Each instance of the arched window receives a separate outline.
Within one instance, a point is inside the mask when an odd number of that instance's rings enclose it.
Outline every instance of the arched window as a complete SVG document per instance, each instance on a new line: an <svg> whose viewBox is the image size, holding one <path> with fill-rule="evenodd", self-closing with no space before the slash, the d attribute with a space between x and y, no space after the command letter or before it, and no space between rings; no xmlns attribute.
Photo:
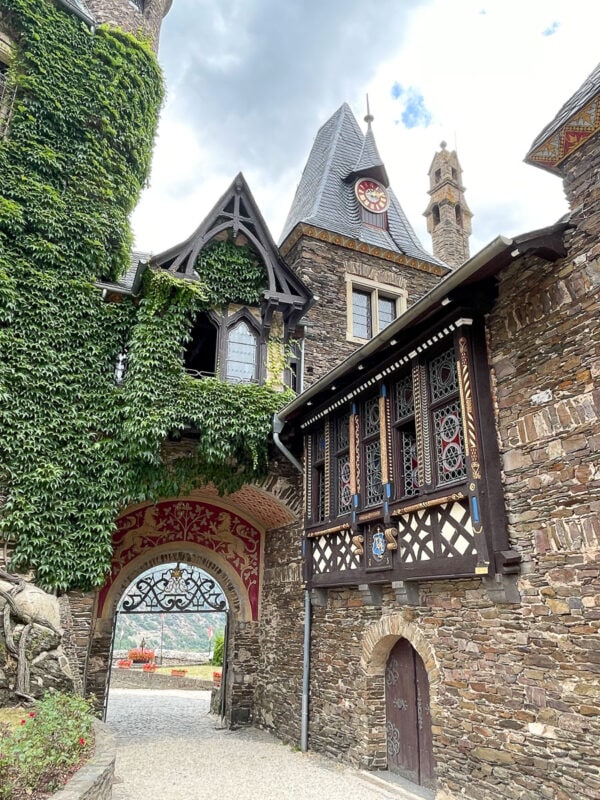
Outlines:
<svg viewBox="0 0 600 800"><path fill-rule="evenodd" d="M218 333L216 325L207 314L198 314L191 332L191 339L186 348L184 356L184 365L187 371L195 377L210 377L215 375L216 369Z"/></svg>
<svg viewBox="0 0 600 800"><path fill-rule="evenodd" d="M227 344L226 373L226 380L232 382L251 382L257 378L257 366L258 344L256 335L247 322L242 319L229 329Z"/></svg>
<svg viewBox="0 0 600 800"><path fill-rule="evenodd" d="M455 208L455 216L457 225L461 226L462 228L462 210L459 204Z"/></svg>
<svg viewBox="0 0 600 800"><path fill-rule="evenodd" d="M434 205L432 209L432 213L433 225L436 226L439 224L440 220L440 214L439 207L438 205Z"/></svg>

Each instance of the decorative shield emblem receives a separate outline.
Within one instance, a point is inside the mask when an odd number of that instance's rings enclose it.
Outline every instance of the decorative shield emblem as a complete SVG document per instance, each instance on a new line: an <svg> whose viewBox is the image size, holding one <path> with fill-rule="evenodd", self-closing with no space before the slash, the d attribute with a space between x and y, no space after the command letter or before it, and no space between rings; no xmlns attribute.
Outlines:
<svg viewBox="0 0 600 800"><path fill-rule="evenodd" d="M367 558L366 569L388 569L392 567L392 552L388 549L384 526L380 522L369 528L367 534L367 541L366 556Z"/></svg>
<svg viewBox="0 0 600 800"><path fill-rule="evenodd" d="M381 561L381 560L385 554L386 548L386 543L384 533L379 529L373 534L371 547L373 556L377 561Z"/></svg>

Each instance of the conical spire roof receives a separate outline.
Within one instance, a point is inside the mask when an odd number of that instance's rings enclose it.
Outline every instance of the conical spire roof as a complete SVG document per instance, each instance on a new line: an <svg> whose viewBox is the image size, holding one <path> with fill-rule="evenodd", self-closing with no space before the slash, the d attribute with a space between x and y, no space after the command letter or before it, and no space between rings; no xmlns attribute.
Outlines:
<svg viewBox="0 0 600 800"><path fill-rule="evenodd" d="M368 115L365 119L368 120L368 127L366 132L360 154L354 167L347 177L349 182L361 177L371 177L388 187L389 181L385 167L377 148L374 135L371 125L372 116Z"/></svg>
<svg viewBox="0 0 600 800"><path fill-rule="evenodd" d="M388 186L387 172L378 151L370 123L366 135L361 129L348 104L344 103L319 130L306 164L286 221L281 239L282 243L297 225L301 223L321 228L378 247L435 264L444 264L426 252L415 234L391 188L389 187L388 230L380 229L364 223L354 192L354 180L359 177L373 177Z"/></svg>

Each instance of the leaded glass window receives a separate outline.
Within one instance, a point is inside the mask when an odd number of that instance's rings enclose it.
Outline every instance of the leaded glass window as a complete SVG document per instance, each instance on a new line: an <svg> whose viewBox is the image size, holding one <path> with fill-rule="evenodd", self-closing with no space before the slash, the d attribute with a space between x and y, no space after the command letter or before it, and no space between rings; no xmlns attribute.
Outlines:
<svg viewBox="0 0 600 800"><path fill-rule="evenodd" d="M465 477L467 473L464 455L460 404L456 401L445 405L433 412L435 447L438 481L443 484Z"/></svg>
<svg viewBox="0 0 600 800"><path fill-rule="evenodd" d="M458 382L455 358L454 353L454 348L450 348L429 362L429 375L431 398L434 402L445 398L453 394L458 391Z"/></svg>
<svg viewBox="0 0 600 800"><path fill-rule="evenodd" d="M418 477L418 465L416 436L413 432L401 432L402 460L402 477L403 481L404 495L409 497L417 494L419 482Z"/></svg>
<svg viewBox="0 0 600 800"><path fill-rule="evenodd" d="M375 396L365 401L362 408L363 422L362 426L364 487L364 496L363 501L365 505L372 505L382 502L383 498L381 451L380 430L380 416L379 397Z"/></svg>
<svg viewBox="0 0 600 800"><path fill-rule="evenodd" d="M350 478L349 429L349 415L345 414L337 419L335 423L335 472L337 485L336 502L336 506L338 515L344 514L350 512L352 508L352 498Z"/></svg>
<svg viewBox="0 0 600 800"><path fill-rule="evenodd" d="M393 402L393 425L394 447L396 455L396 497L411 497L417 494L419 485L416 430L415 421L415 404L412 373L408 372L397 381L394 387Z"/></svg>
<svg viewBox="0 0 600 800"><path fill-rule="evenodd" d="M365 446L365 505L371 505L382 502L383 498L381 451L380 440L368 442Z"/></svg>
<svg viewBox="0 0 600 800"><path fill-rule="evenodd" d="M371 293L353 290L352 295L352 314L353 336L358 338L371 339L372 335Z"/></svg>
<svg viewBox="0 0 600 800"><path fill-rule="evenodd" d="M464 479L467 474L467 468L464 450L464 439L462 429L462 415L459 396L458 374L454 347L450 347L428 360L427 373L429 384L428 397L431 441L427 444L435 472L432 476L434 485L444 485Z"/></svg>
<svg viewBox="0 0 600 800"><path fill-rule="evenodd" d="M312 516L313 522L321 522L325 520L325 491L326 487L325 474L325 466L326 444L325 429L320 427L312 436L313 459L312 500Z"/></svg>
<svg viewBox="0 0 600 800"><path fill-rule="evenodd" d="M250 382L256 379L258 342L255 334L245 320L239 320L229 331L227 349L227 360L226 377L227 381L245 383Z"/></svg>
<svg viewBox="0 0 600 800"><path fill-rule="evenodd" d="M396 303L394 299L379 296L378 301L378 313L379 331L382 331L392 323L396 316Z"/></svg>
<svg viewBox="0 0 600 800"><path fill-rule="evenodd" d="M375 434L379 435L380 425L380 420L379 399L375 397L365 402L364 407L364 435L367 437Z"/></svg>

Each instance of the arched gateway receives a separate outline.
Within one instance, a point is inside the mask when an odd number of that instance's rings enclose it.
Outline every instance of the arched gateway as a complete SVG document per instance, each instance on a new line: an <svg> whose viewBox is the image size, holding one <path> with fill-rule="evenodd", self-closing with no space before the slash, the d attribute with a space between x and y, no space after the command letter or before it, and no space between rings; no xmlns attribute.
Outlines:
<svg viewBox="0 0 600 800"><path fill-rule="evenodd" d="M183 563L202 570L213 578L222 589L229 611L227 650L230 656L227 672L225 714L232 722L248 721L252 711L253 691L257 667L258 640L265 536L268 530L288 524L295 519L295 514L272 493L255 486L247 486L239 492L225 499L210 491L198 491L185 498L165 499L155 504L145 504L128 509L119 518L114 536L111 569L107 582L97 594L86 679L86 689L94 693L100 704L104 701L109 670L111 643L117 610L125 592L141 575L153 567L170 563Z"/></svg>

